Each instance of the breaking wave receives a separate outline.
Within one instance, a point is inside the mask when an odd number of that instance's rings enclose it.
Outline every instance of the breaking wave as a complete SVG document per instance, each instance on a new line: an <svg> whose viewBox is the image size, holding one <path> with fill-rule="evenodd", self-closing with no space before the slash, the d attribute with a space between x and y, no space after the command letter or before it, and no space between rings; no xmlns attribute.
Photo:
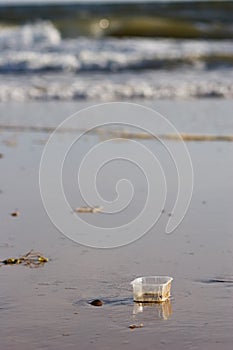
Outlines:
<svg viewBox="0 0 233 350"><path fill-rule="evenodd" d="M152 99L159 98L220 97L233 98L233 48L231 40L211 40L197 39L193 40L150 38L103 38L99 39L87 37L64 38L52 22L46 21L8 27L4 26L0 28L0 101L16 100L21 101L34 99L47 100L70 100L87 99L110 100L143 98Z"/></svg>
<svg viewBox="0 0 233 350"><path fill-rule="evenodd" d="M160 71L156 73L150 71L146 74L125 74L116 76L112 73L107 76L100 74L85 75L76 77L70 74L65 77L62 75L58 75L55 80L53 75L24 77L17 83L7 75L5 80L0 82L0 101L7 101L11 100L16 101L39 100L43 101L54 100L68 101L71 100L91 100L110 101L134 99L181 99L206 97L233 98L233 73L226 72L220 77L214 72L208 72L204 76L197 72L190 73L189 71L171 72L167 73Z"/></svg>
<svg viewBox="0 0 233 350"><path fill-rule="evenodd" d="M209 69L224 66L233 66L233 47L231 41L182 40L164 39L144 39L137 38L125 39L107 38L99 40L95 39L81 37L76 39L62 39L58 30L49 22L41 22L34 24L28 24L15 28L4 28L0 29L0 48L1 52L0 61L0 73L22 73L50 71L70 71L74 72L103 71L110 71L115 72L127 70L152 69L176 69L184 67L201 68L205 68Z"/></svg>

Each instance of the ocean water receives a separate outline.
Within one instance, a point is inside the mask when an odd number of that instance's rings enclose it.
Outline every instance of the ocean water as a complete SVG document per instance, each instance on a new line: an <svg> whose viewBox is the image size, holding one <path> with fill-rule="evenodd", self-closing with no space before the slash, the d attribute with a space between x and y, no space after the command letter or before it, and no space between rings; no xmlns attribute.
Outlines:
<svg viewBox="0 0 233 350"><path fill-rule="evenodd" d="M183 98L218 97L233 98L233 1L216 1L146 2L104 3L60 4L12 5L0 3L0 101L55 100L97 100L106 101L113 100L171 98Z"/></svg>

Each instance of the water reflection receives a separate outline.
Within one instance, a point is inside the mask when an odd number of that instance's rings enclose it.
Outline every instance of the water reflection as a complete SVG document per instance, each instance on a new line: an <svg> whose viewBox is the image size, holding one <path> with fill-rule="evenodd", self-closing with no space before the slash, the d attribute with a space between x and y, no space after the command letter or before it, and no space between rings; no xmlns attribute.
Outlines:
<svg viewBox="0 0 233 350"><path fill-rule="evenodd" d="M172 314L172 305L170 300L166 300L165 302L159 303L134 303L133 311L133 315L137 315L139 316L142 312L144 316L148 316L154 319L160 319L167 320Z"/></svg>

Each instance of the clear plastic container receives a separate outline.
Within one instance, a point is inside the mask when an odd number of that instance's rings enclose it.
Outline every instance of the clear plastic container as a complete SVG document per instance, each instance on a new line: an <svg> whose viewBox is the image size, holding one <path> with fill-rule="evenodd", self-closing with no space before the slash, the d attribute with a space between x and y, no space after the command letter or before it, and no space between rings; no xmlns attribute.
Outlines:
<svg viewBox="0 0 233 350"><path fill-rule="evenodd" d="M171 283L173 279L172 277L164 276L148 276L146 277L140 277L132 281L131 284L133 287L133 293L134 301L137 302L162 302L168 299L170 296Z"/></svg>

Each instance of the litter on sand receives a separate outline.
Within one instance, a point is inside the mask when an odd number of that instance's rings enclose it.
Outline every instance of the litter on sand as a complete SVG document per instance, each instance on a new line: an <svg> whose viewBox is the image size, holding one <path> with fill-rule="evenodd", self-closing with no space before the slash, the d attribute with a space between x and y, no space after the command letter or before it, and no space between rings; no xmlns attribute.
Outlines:
<svg viewBox="0 0 233 350"><path fill-rule="evenodd" d="M144 277L140 277L131 282L131 284L133 287L133 293L134 301L137 302L153 302L158 303L166 301L170 296L171 283L173 279L172 277L164 276L148 276Z"/></svg>
<svg viewBox="0 0 233 350"><path fill-rule="evenodd" d="M48 258L44 257L41 253L32 251L30 251L24 255L18 258L10 258L0 261L0 266L5 265L12 265L21 264L25 266L34 267L38 267L44 265L44 263L48 262L49 260Z"/></svg>
<svg viewBox="0 0 233 350"><path fill-rule="evenodd" d="M99 206L95 207L79 207L74 210L75 212L84 213L97 213L102 212L103 208L102 207L98 207Z"/></svg>
<svg viewBox="0 0 233 350"><path fill-rule="evenodd" d="M145 326L141 323L142 324L133 324L129 326L130 329L141 328Z"/></svg>

